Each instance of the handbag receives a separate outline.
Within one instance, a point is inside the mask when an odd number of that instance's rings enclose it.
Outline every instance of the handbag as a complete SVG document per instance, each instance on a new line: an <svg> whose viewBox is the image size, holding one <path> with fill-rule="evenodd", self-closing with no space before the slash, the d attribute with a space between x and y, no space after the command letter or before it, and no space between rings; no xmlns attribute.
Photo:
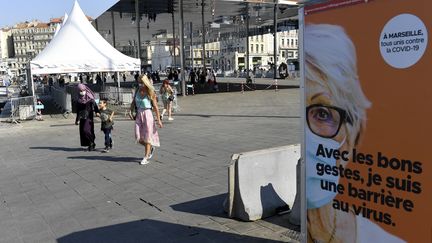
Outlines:
<svg viewBox="0 0 432 243"><path fill-rule="evenodd" d="M172 95L171 94L168 98L169 101L173 101L174 100L174 96Z"/></svg>
<svg viewBox="0 0 432 243"><path fill-rule="evenodd" d="M136 106L136 102L135 100L136 96L136 92L135 94L131 104L129 112L129 115L131 119L136 120L137 115L138 111L138 107Z"/></svg>

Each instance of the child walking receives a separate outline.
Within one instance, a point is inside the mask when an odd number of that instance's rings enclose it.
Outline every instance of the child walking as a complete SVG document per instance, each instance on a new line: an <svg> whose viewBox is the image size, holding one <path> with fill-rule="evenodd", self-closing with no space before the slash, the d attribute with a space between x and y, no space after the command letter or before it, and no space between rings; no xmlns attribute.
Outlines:
<svg viewBox="0 0 432 243"><path fill-rule="evenodd" d="M40 101L42 100L37 100L36 111L36 120L41 121L43 121L42 115L42 111L44 108L44 106L42 102Z"/></svg>
<svg viewBox="0 0 432 243"><path fill-rule="evenodd" d="M106 153L111 149L112 149L112 134L111 134L113 127L114 123L113 119L114 113L113 111L107 108L107 100L102 98L99 102L99 106L101 123L101 131L103 131L105 135L105 149L102 151Z"/></svg>

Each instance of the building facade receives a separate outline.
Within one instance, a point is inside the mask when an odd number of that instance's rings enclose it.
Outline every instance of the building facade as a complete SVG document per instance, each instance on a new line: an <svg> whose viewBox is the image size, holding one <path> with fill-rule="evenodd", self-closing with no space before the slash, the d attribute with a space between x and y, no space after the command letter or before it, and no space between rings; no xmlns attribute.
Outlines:
<svg viewBox="0 0 432 243"><path fill-rule="evenodd" d="M17 67L19 75L24 74L28 64L30 60L37 56L48 44L51 40L54 34L56 27L57 22L44 23L37 21L33 21L31 22L21 23L16 25L11 29L13 41L14 57L16 58L18 67Z"/></svg>
<svg viewBox="0 0 432 243"><path fill-rule="evenodd" d="M11 29L7 28L4 28L0 30L0 58L3 59L12 57L14 52L13 46L12 33Z"/></svg>
<svg viewBox="0 0 432 243"><path fill-rule="evenodd" d="M246 58L246 38L228 38L220 39L220 53L212 58L217 60L213 61L216 65L215 68L224 71L238 71L245 70L247 65ZM274 49L273 36L270 32L266 34L260 35L249 36L249 64L248 68L251 70L255 69L268 70L275 63L274 56ZM278 66L283 63L287 64L298 61L298 30L294 29L280 32L277 33L277 58L276 62Z"/></svg>

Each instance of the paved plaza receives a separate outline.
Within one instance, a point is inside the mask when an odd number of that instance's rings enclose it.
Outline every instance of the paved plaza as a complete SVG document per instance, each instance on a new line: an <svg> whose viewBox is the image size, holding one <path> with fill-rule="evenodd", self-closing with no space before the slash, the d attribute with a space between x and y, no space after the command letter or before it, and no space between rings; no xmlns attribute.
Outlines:
<svg viewBox="0 0 432 243"><path fill-rule="evenodd" d="M127 242L298 242L298 235L290 229L285 216L276 216L254 222L244 222L227 218L222 206L228 189L228 170L231 154L285 145L300 143L300 93L298 88L259 91L205 94L179 98L180 111L175 114L172 122L164 121L164 128L158 130L162 146L156 150L151 163L144 166L139 164L144 149L133 140L133 121L127 120L122 113L115 119L114 148L108 153L101 153L103 145L103 133L99 130L100 122L95 125L98 151L86 152L79 145L78 127L74 125L74 117L65 118L47 118L41 122L31 121L16 125L0 125L0 242Z"/></svg>

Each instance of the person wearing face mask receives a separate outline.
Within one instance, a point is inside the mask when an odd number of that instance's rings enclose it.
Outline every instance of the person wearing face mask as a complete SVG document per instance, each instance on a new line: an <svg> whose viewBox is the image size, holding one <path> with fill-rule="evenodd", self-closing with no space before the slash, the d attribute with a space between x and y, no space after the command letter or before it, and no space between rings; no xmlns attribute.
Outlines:
<svg viewBox="0 0 432 243"><path fill-rule="evenodd" d="M154 121L153 112L154 110L157 121L160 128L164 127L163 126L160 117L155 91L155 89L146 75L141 75L138 80L139 88L135 94L134 99L131 105L131 109L130 118L135 120L135 136L137 142L144 146L144 156L140 164L143 165L148 164L153 155L154 148L160 146L159 137L156 126ZM131 114L133 113L137 114L134 116Z"/></svg>
<svg viewBox="0 0 432 243"><path fill-rule="evenodd" d="M76 118L75 125L79 125L80 139L81 146L85 146L90 151L94 151L96 146L95 142L94 123L94 113L99 114L99 109L95 101L95 96L93 92L89 87L84 84L78 84L77 88L78 94L76 109L77 107L77 114Z"/></svg>
<svg viewBox="0 0 432 243"><path fill-rule="evenodd" d="M324 24L315 25L311 24L305 26L304 36L305 64L305 99L306 107L305 142L307 225L308 242L353 242L357 243L376 242L405 242L399 238L388 233L375 222L360 215L356 215L351 209L347 212L334 209L332 205L337 193L332 191L328 191L321 188L321 180L336 184L340 183L340 173L319 175L318 166L345 167L347 162L333 157L323 156L316 154L320 147L330 150L350 151L359 146L366 126L366 110L372 105L363 92L357 74L357 64L355 48L351 40L340 26Z"/></svg>

